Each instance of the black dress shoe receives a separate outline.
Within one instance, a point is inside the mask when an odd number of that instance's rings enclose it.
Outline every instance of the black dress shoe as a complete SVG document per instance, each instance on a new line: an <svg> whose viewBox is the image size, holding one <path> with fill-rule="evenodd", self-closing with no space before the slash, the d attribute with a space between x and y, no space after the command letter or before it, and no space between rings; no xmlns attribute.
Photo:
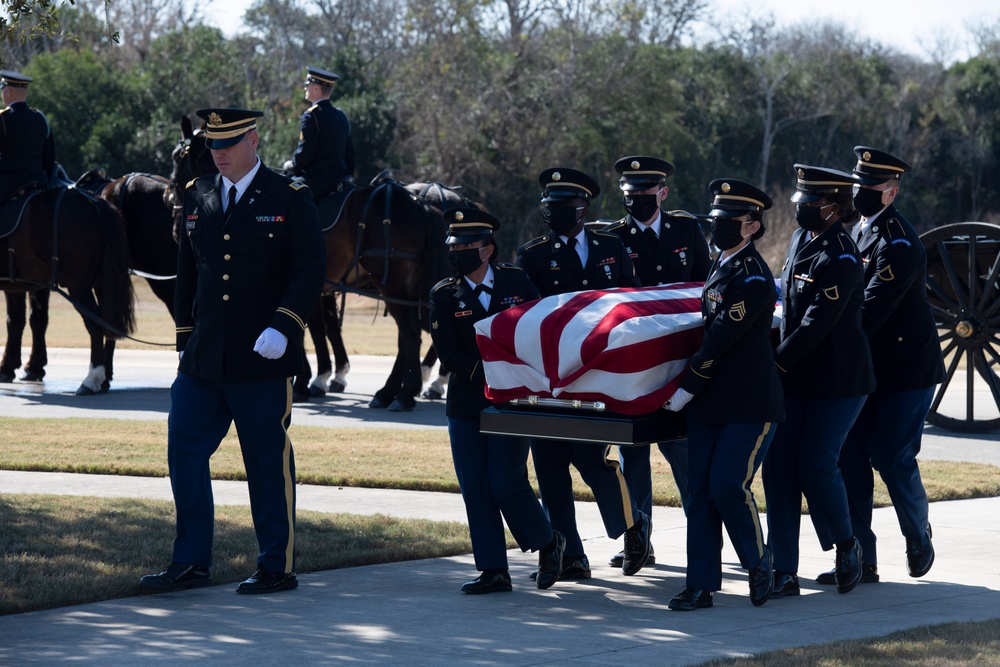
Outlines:
<svg viewBox="0 0 1000 667"><path fill-rule="evenodd" d="M580 580L591 579L592 573L587 555L577 558L563 558L563 567L560 578L564 580Z"/></svg>
<svg viewBox="0 0 1000 667"><path fill-rule="evenodd" d="M838 593L847 593L854 589L860 581L862 576L862 548L857 539L853 537L853 543L851 547L845 550L837 549L835 565L835 579Z"/></svg>
<svg viewBox="0 0 1000 667"><path fill-rule="evenodd" d="M772 567L772 557L770 549L765 546L763 555L758 563L750 570L748 580L749 578L750 599L754 606L761 606L768 600L774 586L774 575Z"/></svg>
<svg viewBox="0 0 1000 667"><path fill-rule="evenodd" d="M635 574L647 564L651 548L650 543L651 519L644 513L639 510L637 522L625 532L625 540L624 556L622 564L623 575L630 576Z"/></svg>
<svg viewBox="0 0 1000 667"><path fill-rule="evenodd" d="M800 584L796 573L774 571L774 585L769 597L771 599L779 599L785 597L800 595Z"/></svg>
<svg viewBox="0 0 1000 667"><path fill-rule="evenodd" d="M879 583L880 577L878 573L877 566L866 562L862 561L862 571L860 583L864 584L875 583ZM819 574L816 578L815 582L822 585L836 585L836 569Z"/></svg>
<svg viewBox="0 0 1000 667"><path fill-rule="evenodd" d="M609 563L612 567L621 568L625 557L624 550L611 557ZM656 561L655 556L655 552L652 544L650 544L650 553L646 563L646 566L654 565Z"/></svg>
<svg viewBox="0 0 1000 667"><path fill-rule="evenodd" d="M592 578L592 574L588 559L585 555L580 557L569 557L563 556L562 563L562 569L560 576L560 580L582 580ZM532 572L529 576L532 581L537 581L538 570Z"/></svg>
<svg viewBox="0 0 1000 667"><path fill-rule="evenodd" d="M935 558L935 554L931 539L932 535L931 526L928 524L923 538L906 538L907 547L906 552L908 573L911 577L918 578L923 576L930 570Z"/></svg>
<svg viewBox="0 0 1000 667"><path fill-rule="evenodd" d="M508 570L487 570L474 580L466 583L461 588L462 592L469 594L486 594L500 592L512 592L512 586L511 579Z"/></svg>
<svg viewBox="0 0 1000 667"><path fill-rule="evenodd" d="M208 568L195 566L183 563L173 562L166 570L157 574L144 575L139 582L139 586L144 589L153 591L164 592L183 590L207 586L212 584Z"/></svg>
<svg viewBox="0 0 1000 667"><path fill-rule="evenodd" d="M566 544L565 536L554 530L553 546L539 551L539 565L535 580L538 589L546 589L550 587L560 578L562 570L562 562Z"/></svg>
<svg viewBox="0 0 1000 667"><path fill-rule="evenodd" d="M679 611L690 611L701 608L711 608L713 605L713 592L708 590L687 588L679 594L671 599L668 604L668 609Z"/></svg>
<svg viewBox="0 0 1000 667"><path fill-rule="evenodd" d="M277 573L259 569L249 578L238 585L236 592L242 594L260 594L277 592L297 588L298 584L296 573Z"/></svg>

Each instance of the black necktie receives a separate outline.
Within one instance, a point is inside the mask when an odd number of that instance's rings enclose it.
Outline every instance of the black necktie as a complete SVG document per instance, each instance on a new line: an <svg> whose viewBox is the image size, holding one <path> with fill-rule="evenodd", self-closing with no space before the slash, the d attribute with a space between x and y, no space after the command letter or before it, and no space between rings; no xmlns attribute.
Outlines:
<svg viewBox="0 0 1000 667"><path fill-rule="evenodd" d="M477 298L484 292L489 295L492 295L492 288L484 284L477 284L474 289L474 294Z"/></svg>
<svg viewBox="0 0 1000 667"><path fill-rule="evenodd" d="M651 227L647 227L643 232L649 244L655 247L658 241L658 238L655 232Z"/></svg>
<svg viewBox="0 0 1000 667"><path fill-rule="evenodd" d="M236 204L236 200L237 192L235 185L230 187L228 194L228 201L226 210L224 216L224 220L228 221L231 217Z"/></svg>
<svg viewBox="0 0 1000 667"><path fill-rule="evenodd" d="M567 247L571 252L575 260L575 266L582 268L582 261L578 253L575 248L578 240L574 237L568 237L566 243Z"/></svg>

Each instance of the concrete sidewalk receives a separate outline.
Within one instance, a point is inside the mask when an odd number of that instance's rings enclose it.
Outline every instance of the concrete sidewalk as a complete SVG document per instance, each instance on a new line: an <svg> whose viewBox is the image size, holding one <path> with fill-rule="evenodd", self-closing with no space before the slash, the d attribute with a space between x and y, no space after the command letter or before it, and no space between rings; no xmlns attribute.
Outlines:
<svg viewBox="0 0 1000 667"><path fill-rule="evenodd" d="M684 587L684 517L679 509L655 507L653 539L658 563L629 578L605 563L621 544L605 537L596 506L578 502L578 521L594 571L594 580L558 583L547 591L537 591L528 577L535 564L533 555L510 552L515 592L478 597L460 594L460 584L476 575L471 555L302 574L298 590L265 597L238 596L231 584L178 593L143 596L41 612L0 617L0 665L73 663L110 665L179 664L243 665L251 662L300 664L501 665L689 665L720 657L752 654L788 647L875 636L921 625L1000 618L1000 564L998 560L1000 499L934 503L931 513L938 559L928 576L916 581L905 575L904 542L891 509L875 510L875 528L880 537L880 584L860 586L847 596L811 583L811 578L832 566L832 553L820 552L808 521L803 526L801 567L803 595L751 606L744 572L738 568L735 553L726 546L724 585L712 608L691 613L669 612L665 603ZM401 491L299 486L300 508L320 511L370 513L464 521L464 508L458 495ZM63 474L0 472L0 488L6 493L50 493L170 498L168 480ZM246 502L245 483L214 482L219 503Z"/></svg>

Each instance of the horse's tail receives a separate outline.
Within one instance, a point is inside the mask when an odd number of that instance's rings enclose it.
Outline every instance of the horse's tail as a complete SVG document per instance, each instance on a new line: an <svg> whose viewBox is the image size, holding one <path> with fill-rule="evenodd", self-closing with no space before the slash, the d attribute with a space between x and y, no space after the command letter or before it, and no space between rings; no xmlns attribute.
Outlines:
<svg viewBox="0 0 1000 667"><path fill-rule="evenodd" d="M104 257L97 292L102 317L110 329L108 333L110 337L117 338L133 333L135 328L135 295L129 271L129 257L124 222L118 210L103 199L94 199L92 204L101 220L104 240Z"/></svg>

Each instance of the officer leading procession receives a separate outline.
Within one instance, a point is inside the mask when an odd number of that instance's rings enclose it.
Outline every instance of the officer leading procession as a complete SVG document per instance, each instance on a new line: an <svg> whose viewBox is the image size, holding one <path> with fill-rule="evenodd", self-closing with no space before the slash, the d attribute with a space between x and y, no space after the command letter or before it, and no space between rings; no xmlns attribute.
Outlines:
<svg viewBox="0 0 1000 667"><path fill-rule="evenodd" d="M573 591L605 586L612 598L654 580L658 605L669 620L716 618L724 606L751 617L763 606L809 616L817 606L855 600L902 576L925 579L937 562L933 514L919 463L925 424L955 368L946 368L930 275L940 271L904 212L919 205L920 194L904 187L921 163L893 146L858 145L833 158L794 155L781 188L724 173L698 173L658 141L626 145L594 162L523 163L518 177L539 209L530 219L475 203L457 186L440 185L436 199L409 189L404 201L418 204L431 240L416 252L401 245L409 220L399 220L390 185L404 185L385 172L372 181L373 199L359 200L366 120L334 104L341 76L324 66L308 65L303 84L305 102L275 122L298 125L298 137L275 167L266 163L262 143L271 144L272 105L210 106L196 110L202 126L185 144L163 198L171 213L177 258L170 312L175 353L164 454L173 506L172 548L147 565L134 590L156 600L197 596L219 569L212 464L228 432L236 431L252 524L245 544L255 564L232 590L294 608L303 566L296 520L302 485L296 474L294 381L310 374L306 331L341 325L323 297L357 289L378 299L381 315L402 304L399 338L424 326L448 384L443 400L418 403L446 436L472 549L469 559L450 561L453 603L505 616L529 594L573 611ZM26 205L41 192L83 190L60 173L58 144L46 113L27 104L28 89L48 85L44 78L0 69L0 241L5 252L0 287L29 295L7 296L9 338L0 367L0 388L43 381L49 292L58 290L60 204L47 219L54 236L51 280L34 281L25 257ZM122 259L138 255L123 194L109 227L120 238ZM397 304L383 287L402 272L419 284L420 300ZM899 533L886 535L875 518L879 485L887 490ZM110 388L114 342L129 331L112 331L99 377L98 394ZM22 364L18 328L32 323L32 358ZM599 517L600 536L582 529L581 498ZM73 304L85 319L107 301L96 275L94 304ZM351 258L339 283L328 274L339 253ZM661 515L682 517L683 530L657 530ZM821 568L800 552L810 543L828 559ZM781 264L770 262L765 243L784 250ZM655 493L666 482L674 515ZM367 218L374 201L384 208L375 225ZM696 199L707 213L676 209ZM790 232L771 220L795 219ZM413 375L398 359L392 373Z"/></svg>

